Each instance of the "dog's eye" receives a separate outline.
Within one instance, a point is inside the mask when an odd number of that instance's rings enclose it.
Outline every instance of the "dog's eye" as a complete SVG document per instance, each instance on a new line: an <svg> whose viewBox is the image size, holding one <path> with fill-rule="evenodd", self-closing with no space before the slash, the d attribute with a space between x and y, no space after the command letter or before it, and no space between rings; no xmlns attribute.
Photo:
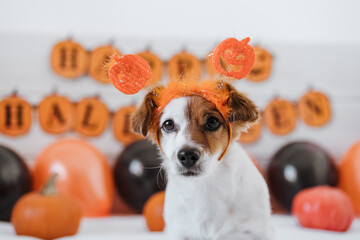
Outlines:
<svg viewBox="0 0 360 240"><path fill-rule="evenodd" d="M162 128L163 130L167 132L170 132L174 130L175 129L175 125L173 121L174 120L167 120L163 123Z"/></svg>
<svg viewBox="0 0 360 240"><path fill-rule="evenodd" d="M214 131L218 129L220 127L221 123L219 119L215 117L210 117L207 119L206 126L205 124L206 129L210 131Z"/></svg>

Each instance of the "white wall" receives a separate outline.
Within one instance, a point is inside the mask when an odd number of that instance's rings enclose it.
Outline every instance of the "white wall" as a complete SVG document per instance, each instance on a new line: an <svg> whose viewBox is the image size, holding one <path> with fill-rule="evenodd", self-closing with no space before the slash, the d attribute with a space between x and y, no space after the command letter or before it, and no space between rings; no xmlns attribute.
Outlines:
<svg viewBox="0 0 360 240"><path fill-rule="evenodd" d="M192 0L157 0L149 1L129 0L125 1L117 0L60 0L56 1L46 0L0 0L0 32L12 31L33 33L55 33L76 35L85 33L99 35L125 37L139 37L147 39L178 38L182 41L193 39L222 39L229 36L243 37L248 35L255 37L258 41L316 43L360 43L360 0L303 0L299 1L277 0L204 0L200 1Z"/></svg>
<svg viewBox="0 0 360 240"><path fill-rule="evenodd" d="M293 133L282 137L274 136L264 128L262 138L255 144L246 146L253 155L264 165L278 148L290 140L310 140L322 146L339 160L351 143L360 138L360 37L358 23L360 23L360 1L301 1L294 3L275 1L248 1L243 3L233 0L229 6L223 6L227 1L174 1L145 1L141 3L137 1L66 1L4 1L0 0L0 99L9 94L15 89L33 104L37 104L42 98L51 93L54 88L74 101L79 100L83 97L99 94L112 111L128 103L140 101L143 93L130 97L120 94L111 85L103 86L86 76L73 82L57 76L50 70L49 59L51 48L56 42L65 38L70 34L85 47L90 50L98 45L105 44L113 37L115 46L125 53L134 53L143 49L150 43L154 52L164 59L168 59L185 45L189 51L202 58L213 48L216 41L228 36L249 36L272 52L275 58L273 73L268 81L258 84L242 80L235 83L237 89L246 92L262 109L273 96L278 95L295 101L311 86L326 93L330 96L333 108L333 119L326 127L316 129L306 126L299 120L297 129ZM78 134L74 133L57 136L47 134L42 131L34 115L34 122L30 133L23 137L11 138L0 135L0 143L14 148L31 163L44 147L59 138ZM113 139L110 124L108 129L100 138L88 139L112 160L121 151L122 146Z"/></svg>

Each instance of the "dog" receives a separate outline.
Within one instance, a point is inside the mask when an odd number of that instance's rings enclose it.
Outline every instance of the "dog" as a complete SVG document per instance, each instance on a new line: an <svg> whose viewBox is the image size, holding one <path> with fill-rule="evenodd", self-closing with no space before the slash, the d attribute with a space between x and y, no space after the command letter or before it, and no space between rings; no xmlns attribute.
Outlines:
<svg viewBox="0 0 360 240"><path fill-rule="evenodd" d="M159 107L156 98L162 98L156 92L150 91L132 117L132 128L134 132L139 133L157 142L164 158L163 164L168 180L165 196L164 217L166 224L165 231L168 239L175 240L269 240L274 239L274 233L271 222L271 211L268 188L264 179L248 155L235 140L252 124L258 120L259 116L258 110L254 103L244 95L236 91L230 83L216 83L228 92L226 101L222 104L229 109L228 116L224 116L215 105L200 94L189 94L171 99L160 113L156 111ZM158 120L154 122L154 115L158 114Z"/></svg>

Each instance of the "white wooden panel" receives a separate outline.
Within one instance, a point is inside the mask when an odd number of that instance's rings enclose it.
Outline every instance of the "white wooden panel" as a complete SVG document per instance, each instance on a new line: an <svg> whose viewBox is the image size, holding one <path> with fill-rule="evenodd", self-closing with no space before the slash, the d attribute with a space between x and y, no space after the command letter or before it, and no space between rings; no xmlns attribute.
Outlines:
<svg viewBox="0 0 360 240"><path fill-rule="evenodd" d="M309 140L319 144L331 153L335 158L339 159L353 142L360 138L360 45L326 45L284 44L267 42L262 45L274 54L274 68L270 79L263 83L253 83L246 80L236 81L235 85L238 90L245 92L262 108L276 95L295 101L311 86L328 94L331 100L333 109L333 120L325 127L317 129L306 126L299 120L297 130L286 136L274 136L264 128L263 137L256 143L245 147L264 165L279 147L290 141L301 140ZM113 111L127 104L141 101L144 92L134 96L126 96L120 93L110 85L102 85L86 76L76 80L67 80L57 76L50 70L49 61L51 48L58 41L66 37L62 35L20 34L0 34L0 98L8 95L15 89L35 106L44 97L55 89L61 94L68 96L72 101L77 101L84 97L99 94L101 98ZM31 162L44 147L60 138L68 136L79 136L75 132L58 136L47 134L42 131L35 116L31 132L25 136L13 138L0 135L0 143L13 148ZM88 139L107 155L111 162L122 149L121 144L115 141L109 124L108 130L100 137ZM150 42L153 50L163 59L167 59L184 47L184 42L169 40L154 41ZM129 39L115 39L114 45L125 53L134 53L142 50L150 43L144 40L127 38ZM198 41L187 41L185 45L189 51L202 58L214 47L216 40ZM89 50L101 44L105 44L110 40L106 36L92 35L78 35L73 38Z"/></svg>

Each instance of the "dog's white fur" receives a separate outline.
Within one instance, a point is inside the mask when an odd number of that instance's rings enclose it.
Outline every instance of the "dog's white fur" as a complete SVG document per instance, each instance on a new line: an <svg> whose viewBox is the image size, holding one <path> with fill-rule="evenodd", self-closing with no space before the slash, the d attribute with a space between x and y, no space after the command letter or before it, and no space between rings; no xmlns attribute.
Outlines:
<svg viewBox="0 0 360 240"><path fill-rule="evenodd" d="M160 125L168 119L172 119L177 127L177 133L163 133L160 143L165 157L163 164L167 172L168 180L165 199L164 216L166 223L166 232L168 239L175 240L221 240L268 240L273 239L273 231L270 218L271 213L267 186L262 176L252 162L248 155L238 143L232 143L227 152L220 162L218 161L221 151L212 155L205 151L202 146L198 145L190 140L191 133L187 131L188 122L185 116L185 109L188 105L189 97L183 97L172 100L165 108L160 120ZM202 173L198 176L181 176L181 165L177 157L177 152L183 147L195 147L203 152L197 164L201 165Z"/></svg>

